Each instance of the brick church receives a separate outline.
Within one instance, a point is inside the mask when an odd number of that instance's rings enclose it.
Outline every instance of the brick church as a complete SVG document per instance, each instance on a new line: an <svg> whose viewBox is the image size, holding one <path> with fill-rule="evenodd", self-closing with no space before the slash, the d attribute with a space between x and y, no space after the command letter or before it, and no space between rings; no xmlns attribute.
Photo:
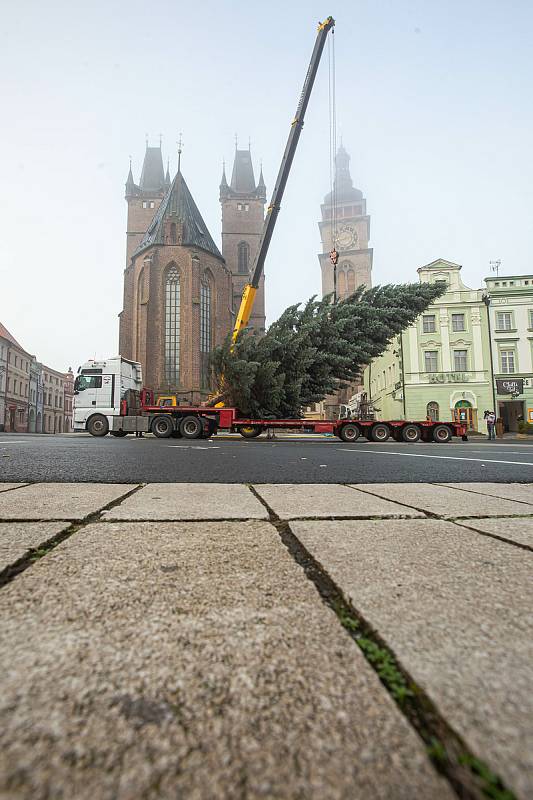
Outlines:
<svg viewBox="0 0 533 800"><path fill-rule="evenodd" d="M127 179L125 196L128 206L126 260L123 309L120 314L119 349L123 357L141 362L145 384L160 393L173 393L193 404L205 400L213 389L208 357L213 348L221 343L231 329L257 249L263 225L266 191L262 171L256 185L250 151L236 149L230 184L223 169L219 200L222 208L222 252L218 249L198 209L179 166L174 179L164 170L161 147L147 147L139 183L135 183L131 167ZM265 330L264 277L257 295L251 326L260 332Z"/></svg>

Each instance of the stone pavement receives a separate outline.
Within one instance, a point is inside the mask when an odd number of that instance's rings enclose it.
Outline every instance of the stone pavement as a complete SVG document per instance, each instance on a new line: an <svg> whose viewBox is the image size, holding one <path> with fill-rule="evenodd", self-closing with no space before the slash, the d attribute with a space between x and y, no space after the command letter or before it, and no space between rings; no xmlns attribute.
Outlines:
<svg viewBox="0 0 533 800"><path fill-rule="evenodd" d="M2 619L0 718L0 798L42 800L57 798L121 800L168 798L433 798L480 797L492 780L493 798L525 798L533 795L533 671L530 562L533 545L533 486L523 484L399 485L266 485L152 484L147 486L108 484L0 484L0 612ZM401 700L394 686L401 677L413 699Z"/></svg>

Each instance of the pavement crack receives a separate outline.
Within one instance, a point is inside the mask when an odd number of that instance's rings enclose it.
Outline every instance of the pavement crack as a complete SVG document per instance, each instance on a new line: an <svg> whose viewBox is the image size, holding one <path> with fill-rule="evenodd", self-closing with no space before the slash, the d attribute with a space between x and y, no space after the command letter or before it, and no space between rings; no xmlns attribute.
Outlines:
<svg viewBox="0 0 533 800"><path fill-rule="evenodd" d="M474 520L466 519L458 519L454 520L454 524L455 524L477 534L491 538L496 540L533 553L533 547L524 543L509 539L501 535L491 532L473 527ZM497 518L492 517L490 518L482 518L485 519L503 519L499 517ZM519 517L519 519L528 519L528 517ZM471 525L467 524L469 522L473 523Z"/></svg>
<svg viewBox="0 0 533 800"><path fill-rule="evenodd" d="M269 519L289 553L315 587L324 604L334 613L342 626L360 650L401 712L424 743L428 757L434 767L448 782L455 795L462 800L485 800L488 796L498 800L516 800L514 793L505 787L499 776L470 750L464 741L443 717L431 699L398 660L393 651L343 593L324 569L304 546L291 530L289 521L283 521L260 495L253 486L249 485L250 490L268 511Z"/></svg>
<svg viewBox="0 0 533 800"><path fill-rule="evenodd" d="M80 521L72 522L67 529L51 537L38 546L31 548L20 558L0 571L0 590L6 586L20 574L27 570L34 563L47 555L63 542L92 523L99 522L104 511L111 509L141 489L146 484L139 484L128 492L113 500L99 510L88 515ZM41 520L35 519L27 519L1 520L5 522L28 523L61 521L68 522L65 518L54 520L49 519Z"/></svg>

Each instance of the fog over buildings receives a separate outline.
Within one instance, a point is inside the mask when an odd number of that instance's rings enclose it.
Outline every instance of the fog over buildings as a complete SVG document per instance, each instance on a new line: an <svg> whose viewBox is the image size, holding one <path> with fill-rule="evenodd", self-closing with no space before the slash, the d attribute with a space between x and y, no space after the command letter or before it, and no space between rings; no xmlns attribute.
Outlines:
<svg viewBox="0 0 533 800"><path fill-rule="evenodd" d="M312 48L317 22L330 12L336 19L335 35L338 130L351 157L351 175L372 208L373 283L415 281L417 268L440 257L462 264L466 284L481 287L491 259L502 258L502 273L530 273L533 248L533 168L529 150L533 132L533 58L530 45L533 6L524 0L504 6L495 2L363 2L264 4L206 2L194 7L165 0L154 7L138 2L109 4L98 1L89 4L19 2L4 9L0 53L4 121L0 154L3 251L0 260L0 319L28 351L64 370L94 355L107 356L118 351L118 314L122 309L127 209L123 194L131 154L134 174L140 176L147 139L153 147L160 142L174 176L178 134L183 134L182 166L188 185L219 250L222 246L219 189L223 160L232 165L237 132L239 149L251 148L254 165L261 163L269 198ZM266 265L266 313L271 323L287 305L321 292L319 219L321 202L329 189L328 58L324 56Z"/></svg>

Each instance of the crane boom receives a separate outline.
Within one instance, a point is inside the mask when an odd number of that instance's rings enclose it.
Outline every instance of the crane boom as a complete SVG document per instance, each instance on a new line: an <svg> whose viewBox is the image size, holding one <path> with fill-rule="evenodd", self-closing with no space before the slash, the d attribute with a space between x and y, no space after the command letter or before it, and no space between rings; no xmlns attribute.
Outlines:
<svg viewBox="0 0 533 800"><path fill-rule="evenodd" d="M244 289L240 306L235 322L232 339L234 344L240 331L248 325L250 318L268 250L280 208L281 202L303 125L305 115L328 32L336 23L330 15L324 22L319 23L317 35L313 51L294 118L291 127L270 203L268 207L260 240L251 275L251 279Z"/></svg>

